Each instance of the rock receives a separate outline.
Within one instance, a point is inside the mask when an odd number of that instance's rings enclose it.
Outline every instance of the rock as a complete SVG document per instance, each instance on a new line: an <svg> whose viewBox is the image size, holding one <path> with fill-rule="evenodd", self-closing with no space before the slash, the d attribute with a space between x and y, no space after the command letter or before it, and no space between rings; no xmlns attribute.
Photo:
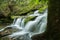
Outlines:
<svg viewBox="0 0 60 40"><path fill-rule="evenodd" d="M27 17L26 18L24 23L26 24L28 21L32 21L37 17L35 16L29 16Z"/></svg>

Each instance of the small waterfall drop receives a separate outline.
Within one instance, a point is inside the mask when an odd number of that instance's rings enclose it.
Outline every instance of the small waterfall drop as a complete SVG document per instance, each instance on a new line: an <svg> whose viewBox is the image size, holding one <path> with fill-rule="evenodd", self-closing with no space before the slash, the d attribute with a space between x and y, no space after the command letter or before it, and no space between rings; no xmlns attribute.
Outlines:
<svg viewBox="0 0 60 40"><path fill-rule="evenodd" d="M9 26L13 27L11 28L22 29L22 25L21 27L22 21L24 19L20 18L15 18L17 19L14 19L13 23Z"/></svg>

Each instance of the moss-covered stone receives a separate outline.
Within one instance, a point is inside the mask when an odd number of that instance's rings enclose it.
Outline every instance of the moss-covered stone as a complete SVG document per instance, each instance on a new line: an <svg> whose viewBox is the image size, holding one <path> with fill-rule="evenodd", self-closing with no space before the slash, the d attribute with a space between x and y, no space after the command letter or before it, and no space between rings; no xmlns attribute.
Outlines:
<svg viewBox="0 0 60 40"><path fill-rule="evenodd" d="M14 19L22 16L11 16L12 19Z"/></svg>
<svg viewBox="0 0 60 40"><path fill-rule="evenodd" d="M25 24L29 21L31 21L35 19L37 17L35 16L28 16L25 20L24 24L25 22Z"/></svg>
<svg viewBox="0 0 60 40"><path fill-rule="evenodd" d="M33 14L35 12L30 12L28 13L26 14L28 15Z"/></svg>

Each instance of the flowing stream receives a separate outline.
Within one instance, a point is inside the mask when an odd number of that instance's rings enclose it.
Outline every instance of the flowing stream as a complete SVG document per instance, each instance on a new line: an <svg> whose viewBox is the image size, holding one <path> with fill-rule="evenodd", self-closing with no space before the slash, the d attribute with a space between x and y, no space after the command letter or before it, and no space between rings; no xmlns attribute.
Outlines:
<svg viewBox="0 0 60 40"><path fill-rule="evenodd" d="M1 31L9 27L13 28L14 29L18 29L20 31L15 32L10 35L7 36L11 38L16 38L18 40L32 40L31 37L38 34L44 33L46 29L47 23L47 9L42 13L44 14L37 13L40 11L38 10L34 12L35 13L28 16L37 16L32 22L32 20L28 22L25 24L24 25L24 21L27 16L25 17L15 18L12 24L0 30Z"/></svg>

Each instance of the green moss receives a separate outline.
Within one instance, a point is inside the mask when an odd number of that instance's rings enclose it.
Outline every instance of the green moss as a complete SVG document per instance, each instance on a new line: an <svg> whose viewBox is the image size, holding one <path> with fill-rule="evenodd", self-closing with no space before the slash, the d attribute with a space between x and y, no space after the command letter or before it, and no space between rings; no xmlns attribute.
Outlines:
<svg viewBox="0 0 60 40"><path fill-rule="evenodd" d="M11 19L14 19L20 17L22 16L11 16Z"/></svg>
<svg viewBox="0 0 60 40"><path fill-rule="evenodd" d="M30 12L28 13L26 14L28 15L33 14L35 12Z"/></svg>
<svg viewBox="0 0 60 40"><path fill-rule="evenodd" d="M46 0L42 0L40 3L40 5L42 5L40 9L39 7L39 12L41 13L48 7L48 3L47 5L48 1Z"/></svg>
<svg viewBox="0 0 60 40"><path fill-rule="evenodd" d="M25 22L25 24L29 21L33 20L37 17L35 16L28 16L25 20L24 24Z"/></svg>
<svg viewBox="0 0 60 40"><path fill-rule="evenodd" d="M47 7L47 5L45 5L39 9L39 12L42 13Z"/></svg>

